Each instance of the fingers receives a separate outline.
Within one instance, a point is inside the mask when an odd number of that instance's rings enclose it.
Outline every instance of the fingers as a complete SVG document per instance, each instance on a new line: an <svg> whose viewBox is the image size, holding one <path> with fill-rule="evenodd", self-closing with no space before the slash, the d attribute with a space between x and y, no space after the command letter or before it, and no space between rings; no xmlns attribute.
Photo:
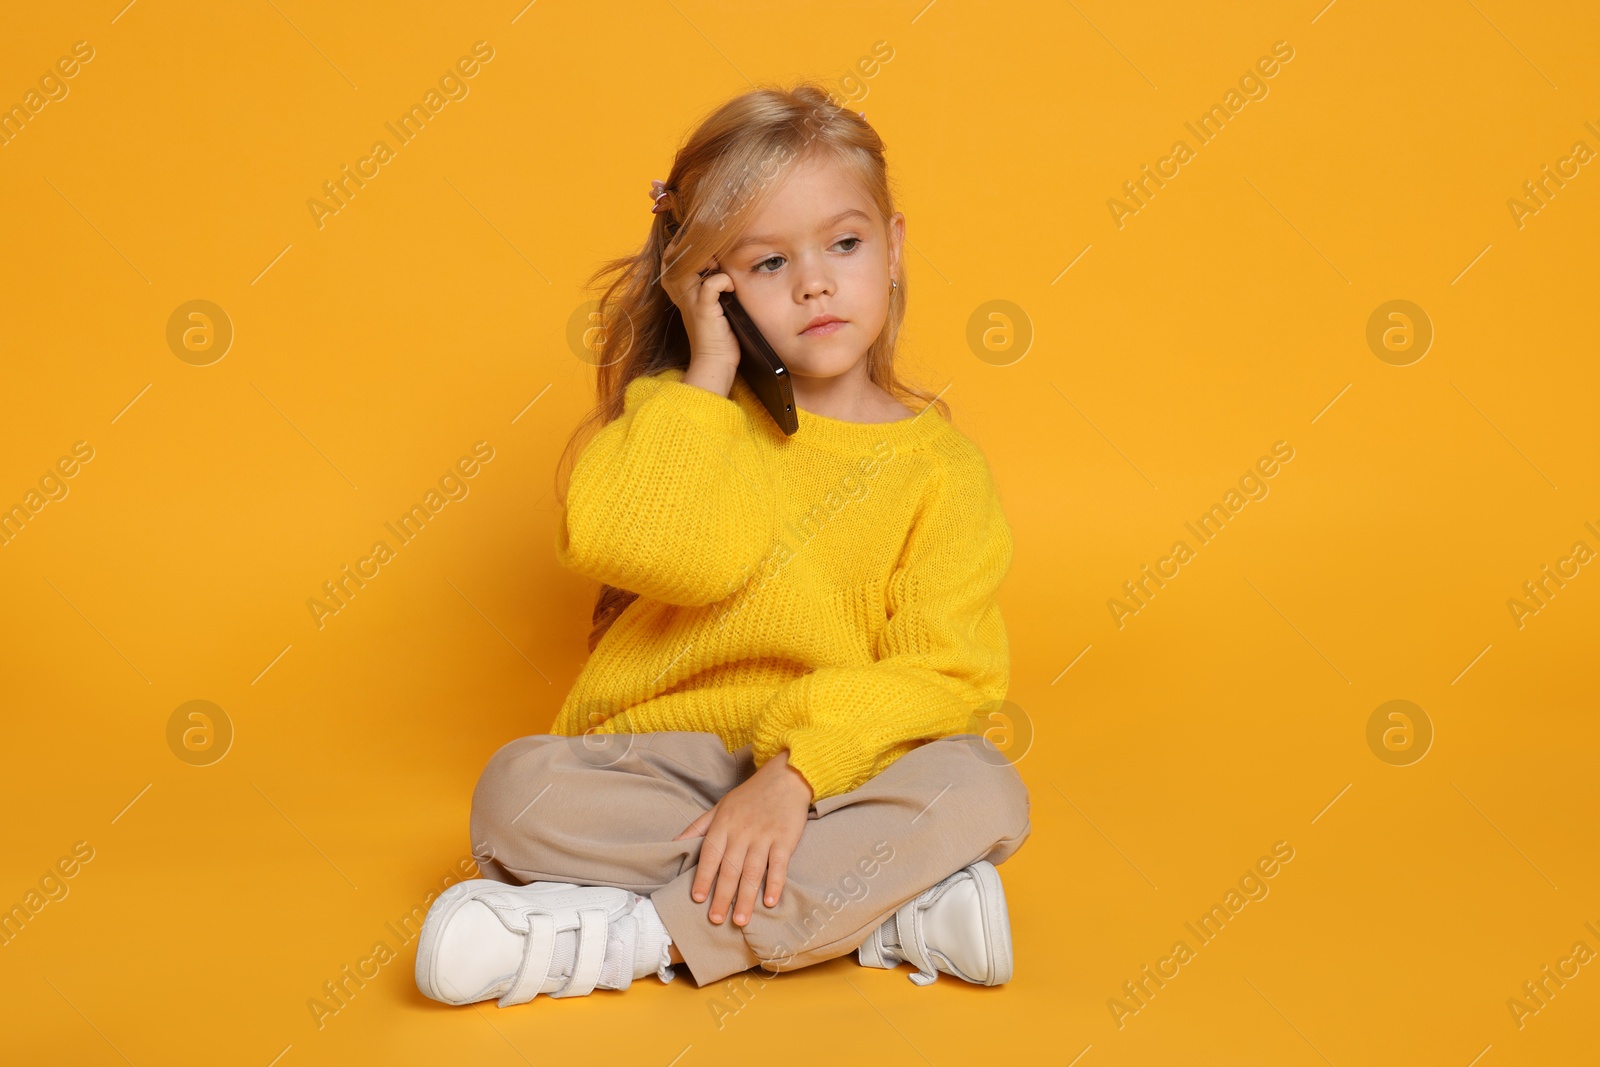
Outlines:
<svg viewBox="0 0 1600 1067"><path fill-rule="evenodd" d="M718 866L724 855L725 834L720 833L714 838L708 833L705 841L702 845L695 877L691 886L691 896L697 902L704 902L710 892L718 871Z"/></svg>
<svg viewBox="0 0 1600 1067"><path fill-rule="evenodd" d="M727 800L742 795L732 792L694 823L686 834L708 821L690 891L694 902L710 901L707 911L710 922L720 924L732 914L734 924L743 927L751 921L765 882L764 904L769 908L777 907L786 886L788 868L805 828L801 825L784 825L782 820L770 818L769 798L757 795L753 812Z"/></svg>
<svg viewBox="0 0 1600 1067"><path fill-rule="evenodd" d="M716 271L707 275L700 283L700 299L709 304L717 302L719 293L735 291L732 279L726 272Z"/></svg>
<svg viewBox="0 0 1600 1067"><path fill-rule="evenodd" d="M663 280L676 273L675 268L680 267L680 261L691 258L695 247L691 244L680 245L682 238L681 234L663 247L661 276ZM699 267L696 274L703 276L717 269L715 260L708 258Z"/></svg>
<svg viewBox="0 0 1600 1067"><path fill-rule="evenodd" d="M708 280L718 279L714 291L731 290L733 285L714 258L708 257L701 261L692 277L687 275L687 268L694 262L695 250L693 245L679 246L681 235L664 246L659 280L676 302L681 303L686 296L691 296L701 284Z"/></svg>
<svg viewBox="0 0 1600 1067"><path fill-rule="evenodd" d="M717 870L717 884L713 895L709 914L712 922L721 923L728 917L729 907L738 893L741 900L747 888L749 898L752 902L765 870L765 854L749 848L742 843L736 843L729 848ZM748 918L749 903L744 906Z"/></svg>
<svg viewBox="0 0 1600 1067"><path fill-rule="evenodd" d="M768 858L767 887L764 903L769 908L777 906L786 883L786 876L792 849L786 851L781 845L773 849Z"/></svg>
<svg viewBox="0 0 1600 1067"><path fill-rule="evenodd" d="M734 906L733 922L738 925L742 926L748 923L752 914L755 901L760 891L762 881L768 870L767 854L753 848L746 856Z"/></svg>
<svg viewBox="0 0 1600 1067"><path fill-rule="evenodd" d="M721 923L726 916L727 906L739 883L743 860L748 849L745 841L731 841L725 826L712 825L706 829L691 890L691 896L697 902L704 902L712 894L708 915L712 922ZM717 808L713 808L696 821L711 820Z"/></svg>

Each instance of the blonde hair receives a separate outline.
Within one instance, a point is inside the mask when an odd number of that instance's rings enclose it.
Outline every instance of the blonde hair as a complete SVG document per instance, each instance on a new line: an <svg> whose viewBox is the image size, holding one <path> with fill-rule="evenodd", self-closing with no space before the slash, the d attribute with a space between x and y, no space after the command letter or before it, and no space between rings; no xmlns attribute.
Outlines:
<svg viewBox="0 0 1600 1067"><path fill-rule="evenodd" d="M557 463L556 500L564 508L571 470L584 443L593 433L623 414L627 387L636 377L689 366L689 343L679 310L659 282L658 270L671 237L668 224L681 225L682 247L696 250L678 257L667 273L692 270L727 251L788 167L805 159L828 158L843 164L875 206L886 228L895 210L881 138L856 112L834 102L827 90L809 81L788 88L764 85L730 99L702 120L678 151L665 184L672 192L653 220L644 246L635 254L608 261L588 279L591 289L612 278L597 302L603 338L596 356L596 405L577 426ZM886 324L865 355L869 379L897 400L921 402L908 405L919 409L931 403L948 419L949 407L942 399L896 376L894 360L907 297L907 282L902 276L891 294ZM603 584L596 599L588 645L592 653L613 621L639 594Z"/></svg>

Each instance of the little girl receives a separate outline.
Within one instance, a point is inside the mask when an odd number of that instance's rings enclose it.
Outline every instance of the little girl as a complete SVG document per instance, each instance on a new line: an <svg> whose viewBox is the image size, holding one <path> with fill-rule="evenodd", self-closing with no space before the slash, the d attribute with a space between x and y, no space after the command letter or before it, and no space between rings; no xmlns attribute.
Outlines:
<svg viewBox="0 0 1600 1067"><path fill-rule="evenodd" d="M564 494L555 550L562 565L601 582L587 660L549 733L512 740L491 757L472 796L471 837L484 877L455 884L430 906L420 935L415 980L425 995L456 1006L494 998L500 1006L619 988L652 973L669 982L681 962L702 987L758 965L778 973L857 951L860 964L888 968L910 961L920 986L943 974L991 986L1012 977L1010 922L995 865L1015 854L1031 832L1028 792L1012 765L978 734L1008 690L1009 648L995 598L1014 546L984 454L947 420L942 402L900 382L893 364L904 309L903 218L891 201L882 141L860 113L839 109L819 86L741 94L708 117L679 152L667 181L653 183L656 217L643 251L600 270L618 275L601 300L598 430L580 451ZM739 373L740 352L718 298L731 290L789 369L799 426L786 436Z"/></svg>

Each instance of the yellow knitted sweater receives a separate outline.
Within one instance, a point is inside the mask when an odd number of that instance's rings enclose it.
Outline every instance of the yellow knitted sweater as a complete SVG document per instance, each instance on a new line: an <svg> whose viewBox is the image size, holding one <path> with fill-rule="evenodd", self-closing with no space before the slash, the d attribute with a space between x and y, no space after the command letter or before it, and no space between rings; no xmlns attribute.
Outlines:
<svg viewBox="0 0 1600 1067"><path fill-rule="evenodd" d="M799 410L799 432L785 437L740 377L728 398L683 381L684 370L672 369L628 383L624 412L587 442L575 463L556 538L557 560L579 574L640 594L612 624L581 671L552 726L554 734L702 731L718 734L730 752L750 743L757 767L784 749L820 799L856 789L920 743L957 733L983 731L974 714L1008 693L1010 649L995 594L1012 560L1013 542L985 456L974 443L930 407L915 417L884 423L852 423Z"/></svg>

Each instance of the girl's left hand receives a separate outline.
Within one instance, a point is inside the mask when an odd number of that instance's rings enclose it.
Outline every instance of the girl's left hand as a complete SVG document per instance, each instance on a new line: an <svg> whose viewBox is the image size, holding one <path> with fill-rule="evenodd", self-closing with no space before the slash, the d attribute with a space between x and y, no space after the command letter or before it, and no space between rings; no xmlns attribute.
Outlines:
<svg viewBox="0 0 1600 1067"><path fill-rule="evenodd" d="M766 906L775 907L781 896L790 859L804 830L814 792L801 773L789 765L786 749L764 763L748 780L732 789L672 840L705 835L691 892L696 902L705 900L716 881L709 914L712 922L721 924L737 891L733 922L747 925L764 876L767 882Z"/></svg>

